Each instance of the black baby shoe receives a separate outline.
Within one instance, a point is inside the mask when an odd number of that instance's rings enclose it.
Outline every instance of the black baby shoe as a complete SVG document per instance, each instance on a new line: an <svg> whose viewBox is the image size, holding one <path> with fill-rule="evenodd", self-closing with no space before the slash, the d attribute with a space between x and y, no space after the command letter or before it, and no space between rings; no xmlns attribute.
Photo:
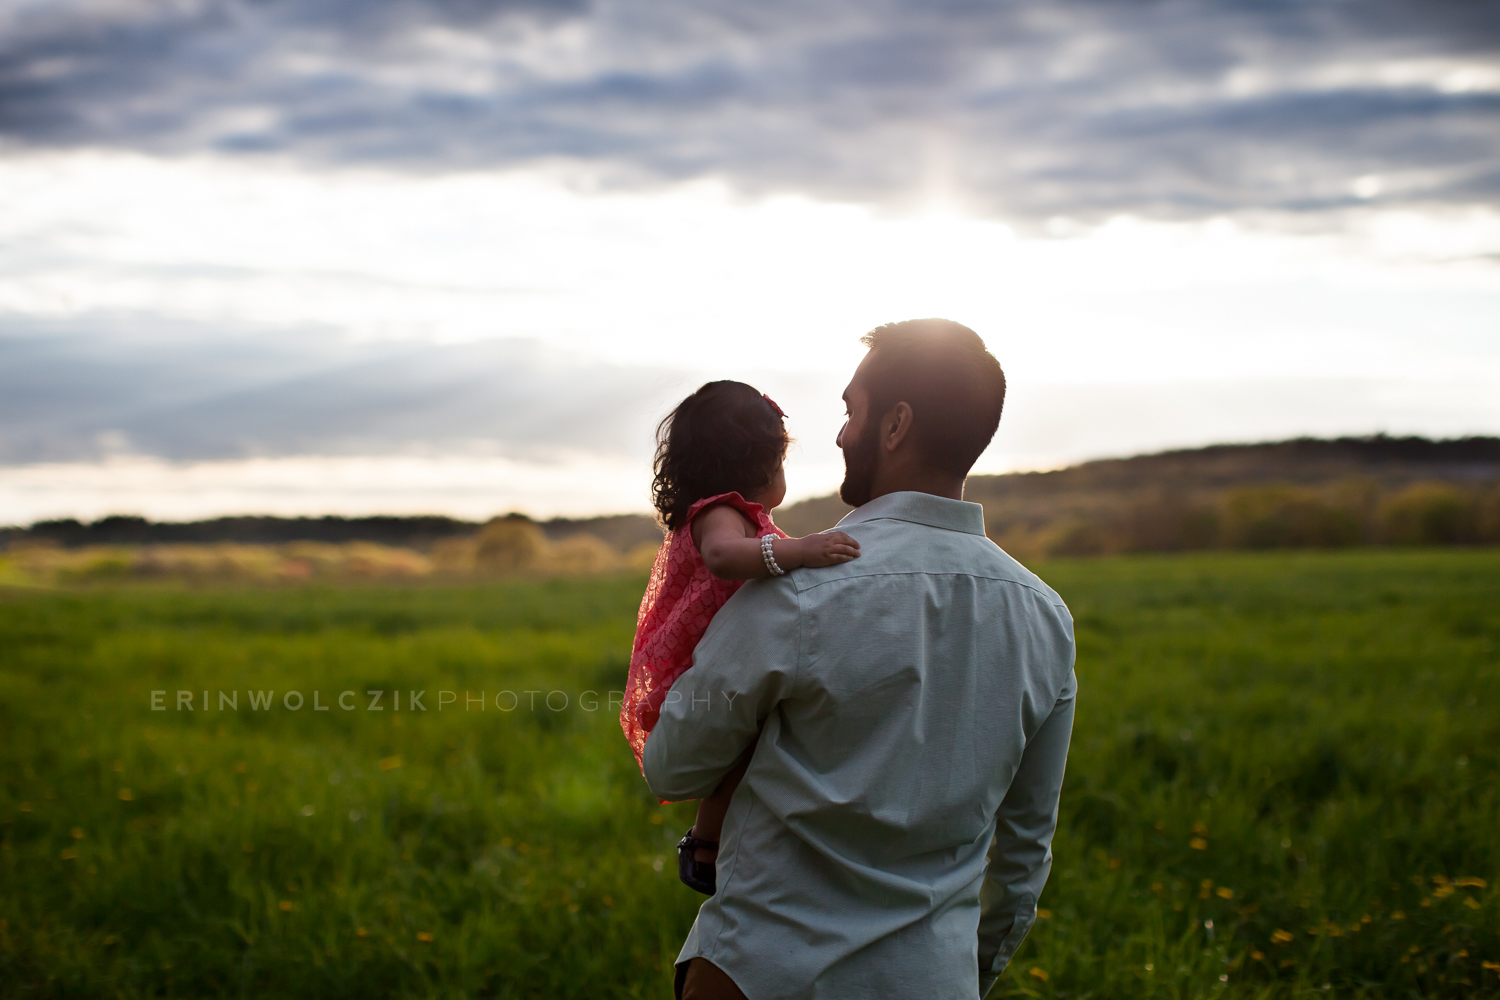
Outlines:
<svg viewBox="0 0 1500 1000"><path fill-rule="evenodd" d="M696 891L711 896L716 892L716 865L712 862L703 862L696 860L695 853L698 849L717 850L719 846L717 842L706 841L693 836L691 828L677 844L679 864L679 876L682 882Z"/></svg>

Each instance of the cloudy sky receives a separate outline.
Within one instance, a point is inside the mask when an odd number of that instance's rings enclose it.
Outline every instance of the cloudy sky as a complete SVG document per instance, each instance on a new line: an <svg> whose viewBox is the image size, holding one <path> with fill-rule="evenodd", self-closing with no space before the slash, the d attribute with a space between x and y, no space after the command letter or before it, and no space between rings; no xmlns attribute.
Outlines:
<svg viewBox="0 0 1500 1000"><path fill-rule="evenodd" d="M991 472L1208 442L1340 433L1500 433L1500 6L1455 0L1131 0L809 0L748 5L706 0L0 0L0 523L128 511L166 519L232 512L584 513L644 509L653 422L705 378L742 377L779 398L799 440L788 471L794 497L825 493L838 483L838 398L867 328L892 319L944 314L977 328L1006 367L1013 388L1000 433L979 467Z"/></svg>

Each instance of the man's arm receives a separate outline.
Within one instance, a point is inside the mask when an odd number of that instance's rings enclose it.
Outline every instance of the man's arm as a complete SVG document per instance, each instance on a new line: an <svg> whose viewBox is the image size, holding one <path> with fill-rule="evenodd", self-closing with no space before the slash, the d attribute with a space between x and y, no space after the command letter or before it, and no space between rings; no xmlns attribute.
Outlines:
<svg viewBox="0 0 1500 1000"><path fill-rule="evenodd" d="M1035 918L1037 901L1051 868L1050 844L1056 827L1059 800L1073 721L1076 681L1071 672L1050 714L1027 744L1021 762L997 814L997 829L988 854L988 866L981 896L978 949L981 998L988 992L1024 939Z"/></svg>
<svg viewBox="0 0 1500 1000"><path fill-rule="evenodd" d="M694 652L694 665L672 686L643 751L643 769L649 787L661 800L675 801L707 797L757 738L762 721L791 690L800 657L800 602L793 582L782 578L748 583L721 608Z"/></svg>

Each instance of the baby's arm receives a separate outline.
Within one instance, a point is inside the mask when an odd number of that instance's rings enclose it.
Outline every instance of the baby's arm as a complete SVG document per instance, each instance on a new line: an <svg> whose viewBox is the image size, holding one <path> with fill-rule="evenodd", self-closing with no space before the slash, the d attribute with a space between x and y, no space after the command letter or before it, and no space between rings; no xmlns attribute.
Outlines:
<svg viewBox="0 0 1500 1000"><path fill-rule="evenodd" d="M718 505L708 509L695 518L692 527L694 539L709 571L719 579L746 580L768 577L770 573L763 559L760 539L754 536L754 528L746 518L730 505ZM836 531L797 538L777 538L772 544L772 554L779 567L785 571L801 567L820 567L846 562L859 556L859 543L843 532Z"/></svg>

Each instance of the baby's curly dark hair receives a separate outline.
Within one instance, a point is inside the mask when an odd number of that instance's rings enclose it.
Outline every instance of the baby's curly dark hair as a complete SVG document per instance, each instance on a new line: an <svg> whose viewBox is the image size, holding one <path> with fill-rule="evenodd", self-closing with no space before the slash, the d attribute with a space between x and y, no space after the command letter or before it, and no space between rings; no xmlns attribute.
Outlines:
<svg viewBox="0 0 1500 1000"><path fill-rule="evenodd" d="M685 526L689 509L700 499L734 491L748 497L768 485L783 461L790 441L784 426L784 414L760 392L745 383L727 380L707 383L680 403L659 425L654 466L653 503L667 531Z"/></svg>

